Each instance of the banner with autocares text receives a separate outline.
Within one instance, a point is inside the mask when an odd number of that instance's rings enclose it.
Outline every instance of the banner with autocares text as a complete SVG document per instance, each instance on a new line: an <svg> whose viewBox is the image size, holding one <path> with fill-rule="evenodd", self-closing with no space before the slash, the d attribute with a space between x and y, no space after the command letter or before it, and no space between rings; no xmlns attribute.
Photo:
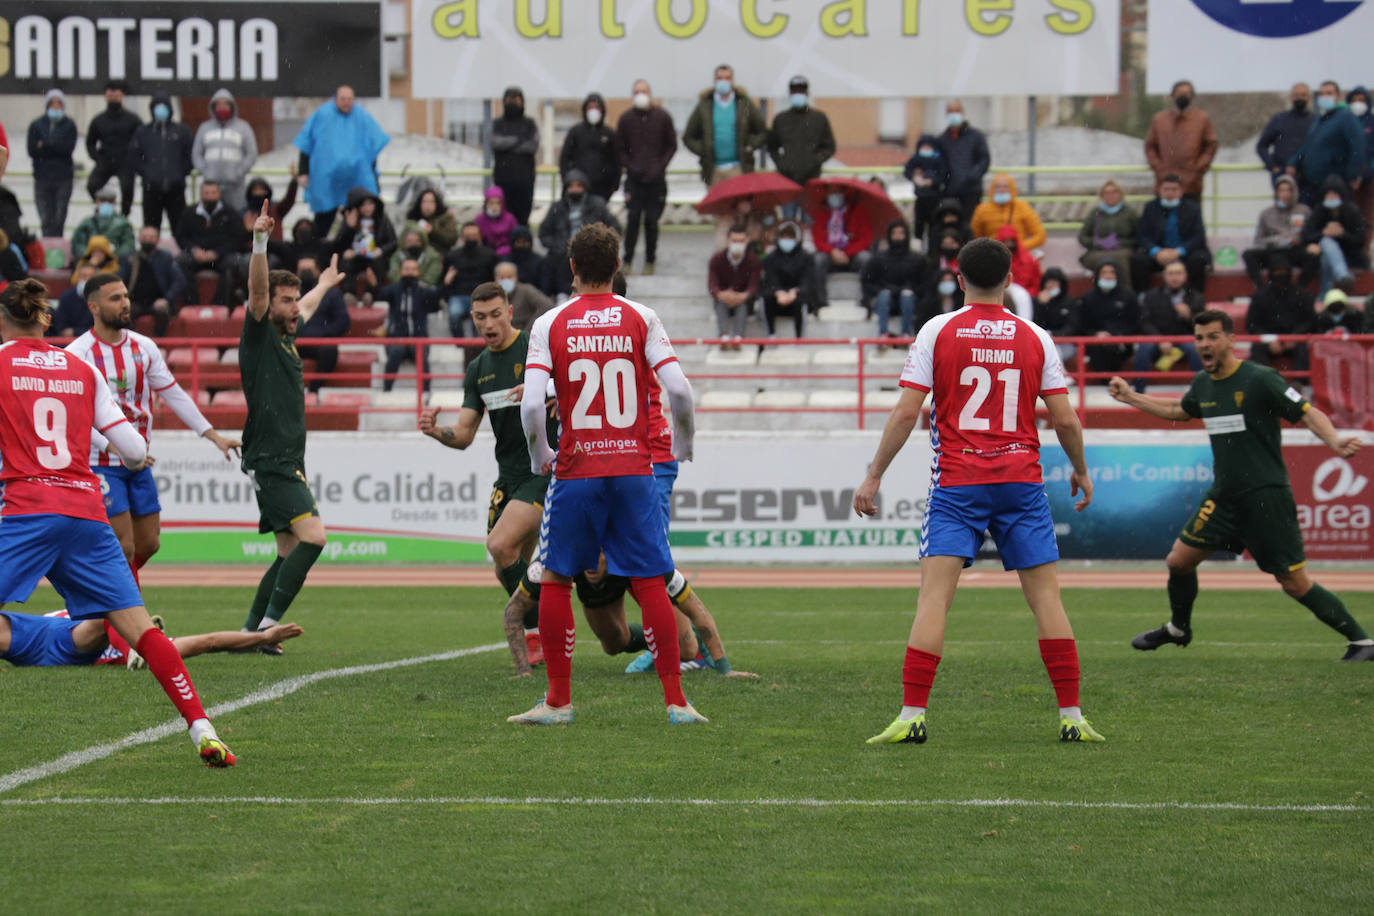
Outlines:
<svg viewBox="0 0 1374 916"><path fill-rule="evenodd" d="M43 0L39 2L5 4L0 17L0 93L42 93L55 86L69 93L99 93L110 79L127 82L132 92L143 94L160 89L179 95L208 95L222 87L244 97L329 96L344 82L360 96L381 95L381 5L379 0L303 0L286 4L255 0L222 0L210 5L161 0Z"/></svg>
<svg viewBox="0 0 1374 916"><path fill-rule="evenodd" d="M674 494L670 541L679 563L862 564L916 561L927 496L931 450L922 433L915 434L885 477L876 520L857 517L852 507L853 494L876 447L877 433L772 434L701 434L694 462L683 464ZM409 444L395 434L311 433L306 473L329 533L325 563L482 563L491 488L496 472L491 439L484 434L466 451L450 450L417 435ZM1161 559L1212 482L1211 453L1203 434L1161 436L1143 431L1106 434L1090 439L1086 452L1097 494L1083 513L1074 512L1067 460L1050 435L1042 450L1042 463L1061 553L1067 559ZM159 562L262 564L275 555L272 537L257 533L258 514L251 481L209 445L184 433L158 433L153 448L164 530ZM1368 480L1374 476L1374 449L1346 461L1301 431L1288 434L1285 449L1309 558L1374 561ZM990 541L982 555L996 557Z"/></svg>
<svg viewBox="0 0 1374 916"><path fill-rule="evenodd" d="M644 78L660 98L691 98L711 84L713 67L722 62L733 65L738 83L760 97L785 97L791 75L807 74L813 94L823 97L904 97L944 95L1095 94L1117 91L1120 5L1118 0L797 0L465 0L411 0L412 86L416 97L500 97L506 86L519 85L529 97L580 98L591 91L628 97L633 80Z"/></svg>

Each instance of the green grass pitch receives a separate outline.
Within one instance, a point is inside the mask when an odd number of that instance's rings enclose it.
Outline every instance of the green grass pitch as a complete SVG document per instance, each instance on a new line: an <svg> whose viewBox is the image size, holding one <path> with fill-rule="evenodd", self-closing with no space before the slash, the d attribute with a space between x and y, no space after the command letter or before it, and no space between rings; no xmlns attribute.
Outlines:
<svg viewBox="0 0 1374 916"><path fill-rule="evenodd" d="M1016 592L972 589L958 595L923 746L865 746L900 707L900 664L915 597L909 590L712 590L702 595L718 617L734 666L763 674L760 681L726 680L706 671L685 676L687 695L712 722L698 729L667 726L656 677L622 675L627 656L605 657L581 621L573 674L575 725L546 731L505 724L541 694L544 678L512 680L506 649L328 680L221 717L216 725L240 759L232 771L205 770L182 732L0 793L0 910L16 913L70 912L95 905L103 912L618 912L717 913L908 912L927 905L958 912L1355 912L1374 902L1374 666L1336 664L1344 644L1280 592L1203 592L1191 648L1135 653L1128 638L1165 618L1163 591L1065 591L1083 662L1083 708L1108 741L1106 745L1060 745L1053 694L1037 653L1033 623ZM308 630L281 658L216 655L188 662L207 706L301 675L499 642L499 589L305 588L291 617ZM173 710L148 674L106 669L0 670L0 777L170 720ZM176 633L238 626L249 589L149 589L149 603ZM1346 595L1355 616L1374 625L1374 594ZM58 607L52 592L39 592L29 609ZM530 797L597 801L517 802Z"/></svg>

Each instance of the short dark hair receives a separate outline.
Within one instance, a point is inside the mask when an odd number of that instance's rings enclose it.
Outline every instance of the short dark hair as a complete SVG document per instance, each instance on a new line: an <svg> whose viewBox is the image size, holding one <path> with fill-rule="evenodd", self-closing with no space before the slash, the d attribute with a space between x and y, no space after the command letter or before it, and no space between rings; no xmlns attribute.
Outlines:
<svg viewBox="0 0 1374 916"><path fill-rule="evenodd" d="M1340 90L1339 82L1331 79L1327 79L1322 81L1319 85L1319 89L1328 86L1333 87L1339 96Z"/></svg>
<svg viewBox="0 0 1374 916"><path fill-rule="evenodd" d="M106 91L114 90L128 93L128 88L127 83L121 80L111 79L106 82L103 89Z"/></svg>
<svg viewBox="0 0 1374 916"><path fill-rule="evenodd" d="M293 271L278 269L270 271L268 275L269 295L269 304L275 297L277 290L282 287L300 288L301 284L300 278Z"/></svg>
<svg viewBox="0 0 1374 916"><path fill-rule="evenodd" d="M581 227L571 241L568 250L576 274L583 283L594 286L604 286L610 284L619 268L620 236L616 231L602 223L595 223Z"/></svg>
<svg viewBox="0 0 1374 916"><path fill-rule="evenodd" d="M1160 180L1160 184L1169 183L1182 184L1182 179L1177 173L1167 173Z"/></svg>
<svg viewBox="0 0 1374 916"><path fill-rule="evenodd" d="M1234 323L1230 313L1217 309L1206 309L1193 316L1192 323L1195 328L1213 323L1220 323L1224 332L1228 334L1234 334Z"/></svg>
<svg viewBox="0 0 1374 916"><path fill-rule="evenodd" d="M1175 93L1182 87L1186 87L1195 93L1197 91L1189 79L1182 79L1175 82L1171 88L1170 93L1171 97Z"/></svg>
<svg viewBox="0 0 1374 916"><path fill-rule="evenodd" d="M463 223L460 227L460 233L465 230L469 227L477 228L480 233L480 226L474 221L469 220Z"/></svg>
<svg viewBox="0 0 1374 916"><path fill-rule="evenodd" d="M734 235L741 234L747 236L749 231L747 226L745 224L735 223L730 226L728 232L729 235Z"/></svg>
<svg viewBox="0 0 1374 916"><path fill-rule="evenodd" d="M486 302L498 298L504 302L509 302L506 292L500 285L494 282L485 282L474 288L471 297L472 303Z"/></svg>
<svg viewBox="0 0 1374 916"><path fill-rule="evenodd" d="M1004 283L1011 269L1011 253L1005 245L995 239L979 238L971 241L962 247L958 257L959 269L969 286L981 290L993 290Z"/></svg>
<svg viewBox="0 0 1374 916"><path fill-rule="evenodd" d="M28 328L40 323L48 313L47 296L48 291L42 282L32 278L27 278L9 284L0 295L0 309L11 322L21 327Z"/></svg>
<svg viewBox="0 0 1374 916"><path fill-rule="evenodd" d="M104 287L113 283L123 282L119 275L111 273L98 273L87 280L83 290L83 296L88 302Z"/></svg>

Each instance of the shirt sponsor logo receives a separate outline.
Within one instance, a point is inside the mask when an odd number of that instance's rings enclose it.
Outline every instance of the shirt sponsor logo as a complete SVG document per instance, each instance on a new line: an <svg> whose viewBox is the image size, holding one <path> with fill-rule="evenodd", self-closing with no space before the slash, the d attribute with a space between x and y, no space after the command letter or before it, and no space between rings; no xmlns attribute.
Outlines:
<svg viewBox="0 0 1374 916"><path fill-rule="evenodd" d="M588 328L617 327L622 324L623 306L610 306L604 309L587 311L581 318L570 318L566 323L567 328Z"/></svg>
<svg viewBox="0 0 1374 916"><path fill-rule="evenodd" d="M1285 392L1286 397L1295 403L1300 403L1304 400L1302 394L1292 387L1288 387Z"/></svg>
<svg viewBox="0 0 1374 916"><path fill-rule="evenodd" d="M1003 320L980 319L970 328L959 328L956 332L956 338L972 338L998 340L1009 340L1014 339L1016 332L1016 323L1015 319Z"/></svg>
<svg viewBox="0 0 1374 916"><path fill-rule="evenodd" d="M1244 432L1246 428L1244 415L1239 414L1205 417L1203 421L1209 436L1223 435Z"/></svg>
<svg viewBox="0 0 1374 916"><path fill-rule="evenodd" d="M508 388L497 391L484 392L481 396L487 410L491 411L518 406L518 402L511 399L514 388Z"/></svg>
<svg viewBox="0 0 1374 916"><path fill-rule="evenodd" d="M67 354L59 351L31 351L28 355L14 357L11 362L13 366L51 371L67 369L68 363Z"/></svg>

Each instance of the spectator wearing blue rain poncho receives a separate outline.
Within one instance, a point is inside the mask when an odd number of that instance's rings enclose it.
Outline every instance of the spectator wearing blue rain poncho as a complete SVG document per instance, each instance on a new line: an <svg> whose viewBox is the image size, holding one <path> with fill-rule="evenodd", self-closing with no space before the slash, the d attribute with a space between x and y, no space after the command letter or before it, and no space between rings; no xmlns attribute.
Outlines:
<svg viewBox="0 0 1374 916"><path fill-rule="evenodd" d="M305 199L314 215L318 237L324 237L332 225L337 210L345 204L349 191L355 187L361 187L375 194L379 193L375 160L391 139L370 114L356 103L352 87L339 86L333 98L320 106L308 119L294 142L299 151L298 180L306 195Z"/></svg>

